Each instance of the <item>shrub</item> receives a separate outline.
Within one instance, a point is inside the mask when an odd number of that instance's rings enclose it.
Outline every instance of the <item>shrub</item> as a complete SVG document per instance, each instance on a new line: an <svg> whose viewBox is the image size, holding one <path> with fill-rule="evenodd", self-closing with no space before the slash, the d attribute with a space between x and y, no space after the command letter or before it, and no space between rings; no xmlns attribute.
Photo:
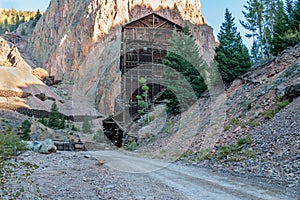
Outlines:
<svg viewBox="0 0 300 200"><path fill-rule="evenodd" d="M240 123L239 119L233 118L232 118L230 122L232 125L240 125Z"/></svg>
<svg viewBox="0 0 300 200"><path fill-rule="evenodd" d="M124 146L124 149L128 151L135 151L136 150L138 146L136 142L131 142L128 146Z"/></svg>
<svg viewBox="0 0 300 200"><path fill-rule="evenodd" d="M276 104L276 108L274 109L272 109L262 112L262 114L265 119L269 119L273 118L276 113L277 113L282 109L287 106L290 102L287 100L279 100L281 101L277 101Z"/></svg>
<svg viewBox="0 0 300 200"><path fill-rule="evenodd" d="M71 130L76 131L78 131L79 130L74 123L73 125L72 123L72 127Z"/></svg>
<svg viewBox="0 0 300 200"><path fill-rule="evenodd" d="M230 129L230 125L224 125L224 131L228 131Z"/></svg>
<svg viewBox="0 0 300 200"><path fill-rule="evenodd" d="M251 143L252 141L250 137L248 136L246 137L245 137L238 139L237 143L239 147L240 146L245 145L246 143L246 145Z"/></svg>
<svg viewBox="0 0 300 200"><path fill-rule="evenodd" d="M47 126L48 124L47 120L43 117L39 119L38 118L38 122L39 122L44 125Z"/></svg>
<svg viewBox="0 0 300 200"><path fill-rule="evenodd" d="M0 134L0 160L3 159L8 158L14 155L14 147L16 147L17 151L23 151L27 150L26 144L23 142L21 140L19 136L11 131L12 130L7 129L7 130Z"/></svg>

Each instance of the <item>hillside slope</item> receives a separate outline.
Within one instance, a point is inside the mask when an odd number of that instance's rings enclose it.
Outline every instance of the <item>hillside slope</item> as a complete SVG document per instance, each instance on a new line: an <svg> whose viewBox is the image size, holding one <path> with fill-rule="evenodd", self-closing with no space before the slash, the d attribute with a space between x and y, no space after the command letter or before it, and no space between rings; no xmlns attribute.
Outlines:
<svg viewBox="0 0 300 200"><path fill-rule="evenodd" d="M250 177L255 176L264 177L276 182L295 189L299 187L300 173L299 169L300 159L299 155L300 151L300 106L300 53L300 45L288 49L269 63L251 70L234 81L231 87L216 97L207 95L200 98L196 104L178 118L173 121L171 129L175 133L169 134L170 122L166 123L160 134L149 139L140 144L138 151L151 155L176 159L198 165L240 174L244 174Z"/></svg>

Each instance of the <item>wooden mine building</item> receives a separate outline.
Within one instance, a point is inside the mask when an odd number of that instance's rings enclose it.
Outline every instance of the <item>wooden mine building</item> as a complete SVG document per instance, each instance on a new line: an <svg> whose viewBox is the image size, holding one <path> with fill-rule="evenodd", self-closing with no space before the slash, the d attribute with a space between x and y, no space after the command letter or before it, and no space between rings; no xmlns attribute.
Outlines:
<svg viewBox="0 0 300 200"><path fill-rule="evenodd" d="M120 69L122 73L121 90L121 102L123 109L121 112L115 114L110 120L114 120L124 127L128 125L137 114L137 101L136 96L142 93L140 80L142 77L146 79L149 87L149 96L150 100L154 100L156 95L160 93L163 87L161 83L162 79L163 68L162 61L167 54L168 45L168 41L172 36L174 29L182 32L182 27L167 19L155 13L150 13L150 14L128 23L122 26L121 52L120 63ZM107 126L108 124L103 125Z"/></svg>

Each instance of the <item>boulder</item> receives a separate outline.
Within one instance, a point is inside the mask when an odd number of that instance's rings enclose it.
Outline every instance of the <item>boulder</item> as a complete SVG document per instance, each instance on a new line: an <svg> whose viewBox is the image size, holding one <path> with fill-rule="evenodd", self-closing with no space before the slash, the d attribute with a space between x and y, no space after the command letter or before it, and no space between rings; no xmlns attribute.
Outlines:
<svg viewBox="0 0 300 200"><path fill-rule="evenodd" d="M50 154L56 152L57 149L55 145L54 146L54 142L50 139L47 139L43 141L39 141L29 142L27 144L29 149L32 151L44 154Z"/></svg>
<svg viewBox="0 0 300 200"><path fill-rule="evenodd" d="M295 80L292 84L285 88L285 96L286 98L291 100L296 98L300 96L300 80L299 78Z"/></svg>

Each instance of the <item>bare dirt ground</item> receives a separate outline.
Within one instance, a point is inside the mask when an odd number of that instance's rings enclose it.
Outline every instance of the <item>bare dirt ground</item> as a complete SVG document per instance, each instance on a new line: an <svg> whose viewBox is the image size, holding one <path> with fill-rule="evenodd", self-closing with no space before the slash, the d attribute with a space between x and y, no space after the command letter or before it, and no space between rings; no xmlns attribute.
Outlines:
<svg viewBox="0 0 300 200"><path fill-rule="evenodd" d="M26 152L20 156L18 162L23 162L25 161L37 164L39 168L35 170L29 178L21 178L21 182L16 184L22 185L25 189L21 199L99 199L127 199L131 200L136 199L145 199L149 200L154 199L189 199L193 200L202 199L268 199L272 200L277 199L296 199L298 197L281 188L254 180L244 179L222 174L206 169L169 163L165 161L145 158L140 157L134 154L127 154L117 151L92 151L90 152L59 152L54 154L46 155L39 154L32 152ZM14 172L16 175L21 174L22 169L19 169ZM105 160L105 164L101 164L98 160Z"/></svg>

